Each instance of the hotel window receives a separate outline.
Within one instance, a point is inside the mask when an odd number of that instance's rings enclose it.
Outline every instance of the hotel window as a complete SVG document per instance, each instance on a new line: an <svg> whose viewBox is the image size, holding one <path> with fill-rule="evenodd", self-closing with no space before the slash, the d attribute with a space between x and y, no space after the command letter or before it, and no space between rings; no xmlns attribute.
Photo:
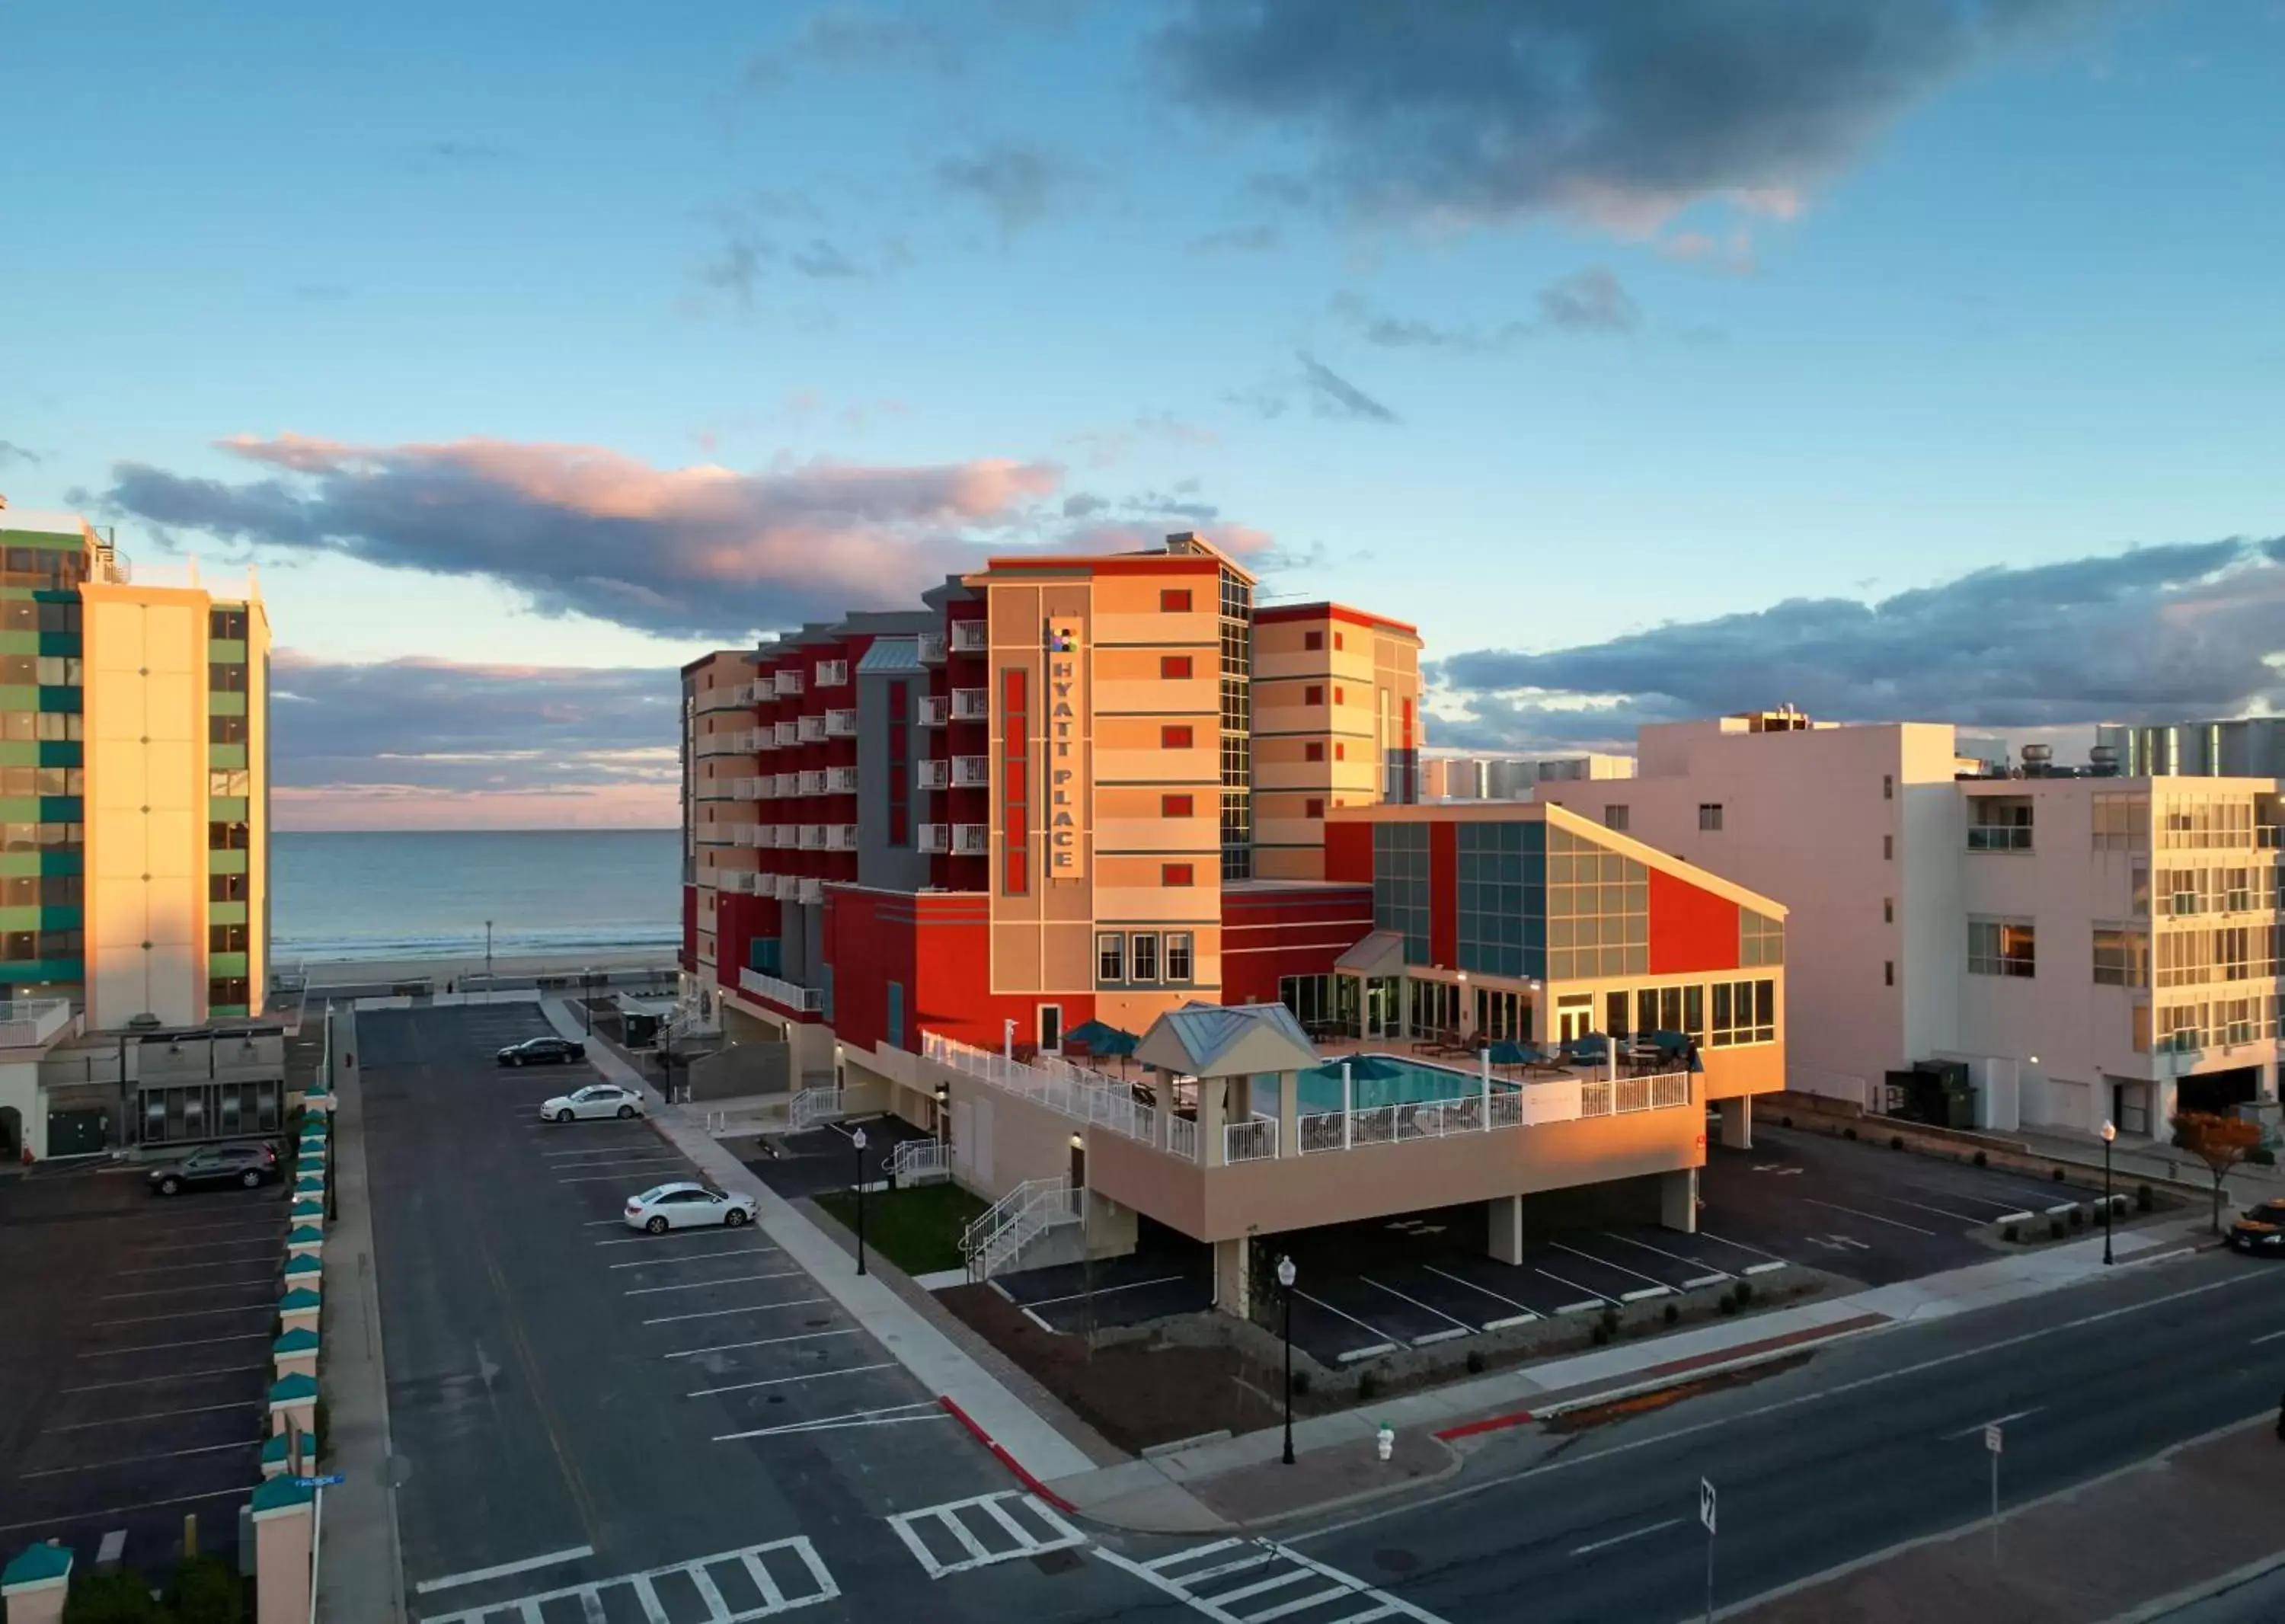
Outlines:
<svg viewBox="0 0 2285 1624"><path fill-rule="evenodd" d="M1304 760L1309 762L1322 762L1324 758L1324 747L1323 741L1310 741L1304 744Z"/></svg>
<svg viewBox="0 0 2285 1624"><path fill-rule="evenodd" d="M209 824L209 850L218 851L228 850L245 851L248 846L248 826L243 822L217 821Z"/></svg>
<svg viewBox="0 0 2285 1624"><path fill-rule="evenodd" d="M1187 932L1168 932L1165 938L1165 972L1166 981L1174 983L1188 983L1193 979L1193 936Z"/></svg>
<svg viewBox="0 0 2285 1624"><path fill-rule="evenodd" d="M1627 832L1629 828L1629 807L1622 804L1609 804L1604 810L1604 825L1614 832Z"/></svg>
<svg viewBox="0 0 2285 1624"><path fill-rule="evenodd" d="M1320 685L1311 685L1305 687L1304 704L1310 706L1316 706L1323 703L1323 687Z"/></svg>
<svg viewBox="0 0 2285 1624"><path fill-rule="evenodd" d="M1545 831L1546 976L1554 980L1642 974L1648 971L1647 870L1642 863L1605 848L1586 836L1553 828ZM1543 827L1535 823L1519 826L1527 829Z"/></svg>
<svg viewBox="0 0 2285 1624"><path fill-rule="evenodd" d="M1332 692L1332 702L1336 706L1345 703L1345 691L1340 686L1334 686Z"/></svg>
<svg viewBox="0 0 2285 1624"><path fill-rule="evenodd" d="M1684 1032L1683 1021L1683 987L1639 989L1636 998L1636 1032Z"/></svg>
<svg viewBox="0 0 2285 1624"><path fill-rule="evenodd" d="M1894 800L1895 781L1893 774L1884 774L1882 780L1882 793L1884 800Z"/></svg>
<svg viewBox="0 0 2285 1624"><path fill-rule="evenodd" d="M1193 747L1193 729L1188 726L1166 726L1161 728L1161 748L1167 749L1188 749Z"/></svg>
<svg viewBox="0 0 2285 1624"><path fill-rule="evenodd" d="M50 686L78 686L82 682L82 665L79 658L61 656L39 656L36 663L39 685Z"/></svg>
<svg viewBox="0 0 2285 1624"><path fill-rule="evenodd" d="M1780 965L1784 962L1784 927L1780 922L1741 907L1739 911L1739 968Z"/></svg>
<svg viewBox="0 0 2285 1624"><path fill-rule="evenodd" d="M1884 985L1890 987L1896 985L1894 961L1884 961Z"/></svg>
<svg viewBox="0 0 2285 1624"><path fill-rule="evenodd" d="M1405 939L1405 957L1409 963L1429 963L1430 894L1429 829L1425 823L1377 823L1372 826L1375 929L1400 933ZM1543 825L1461 825L1463 837L1474 828L1540 828ZM1464 887L1462 920L1464 932L1466 915L1466 893ZM1464 875L1466 859L1464 846L1462 860Z"/></svg>
<svg viewBox="0 0 2285 1624"><path fill-rule="evenodd" d="M1192 594L1190 589L1162 589L1160 595L1161 612L1188 614L1192 610Z"/></svg>
<svg viewBox="0 0 2285 1624"><path fill-rule="evenodd" d="M1606 995L1606 1015L1604 1030L1610 1037L1624 1039L1631 1034L1629 1017L1630 998L1624 990L1610 991Z"/></svg>
<svg viewBox="0 0 2285 1624"><path fill-rule="evenodd" d="M1136 982L1156 982L1159 979L1158 964L1159 937L1154 932L1136 932L1130 937L1131 980Z"/></svg>
<svg viewBox="0 0 2285 1624"><path fill-rule="evenodd" d="M1125 938L1119 932L1099 933L1096 938L1096 950L1098 957L1097 977L1099 983L1116 984L1125 980Z"/></svg>
<svg viewBox="0 0 2285 1624"><path fill-rule="evenodd" d="M1970 918L1968 924L1968 969L1971 974L2032 979L2036 972L2036 945L2034 925L2030 922Z"/></svg>
<svg viewBox="0 0 2285 1624"><path fill-rule="evenodd" d="M242 608L214 608L209 612L209 638L217 640L244 640L247 634L247 611Z"/></svg>
<svg viewBox="0 0 2285 1624"><path fill-rule="evenodd" d="M1706 832L1718 832L1724 828L1724 808L1722 804L1700 804L1698 808L1698 825L1700 830Z"/></svg>
<svg viewBox="0 0 2285 1624"><path fill-rule="evenodd" d="M1311 820L1322 820L1324 814L1325 805L1323 799L1312 797L1305 800L1305 818Z"/></svg>
<svg viewBox="0 0 2285 1624"><path fill-rule="evenodd" d="M1883 924L1894 924L1894 898L1884 898L1883 902Z"/></svg>
<svg viewBox="0 0 2285 1624"><path fill-rule="evenodd" d="M1336 760L1346 760L1346 742L1336 741L1334 744L1334 755Z"/></svg>
<svg viewBox="0 0 2285 1624"><path fill-rule="evenodd" d="M1333 635L1333 646L1336 651L1345 648L1345 635L1336 630Z"/></svg>
<svg viewBox="0 0 2285 1624"><path fill-rule="evenodd" d="M1775 1041L1774 982L1771 980L1715 983L1713 992L1712 1047L1725 1047Z"/></svg>
<svg viewBox="0 0 2285 1624"><path fill-rule="evenodd" d="M2093 931L2093 979L2095 984L2127 987L2146 987L2149 985L2148 938L2140 931L2119 927L2096 925Z"/></svg>
<svg viewBox="0 0 2285 1624"><path fill-rule="evenodd" d="M1043 1004L1037 1007L1037 1048L1043 1053L1052 1054L1060 1052L1063 1034L1062 1010L1059 1005Z"/></svg>
<svg viewBox="0 0 2285 1624"><path fill-rule="evenodd" d="M245 693L247 686L247 665L237 663L209 663L209 688L212 693Z"/></svg>
<svg viewBox="0 0 2285 1624"><path fill-rule="evenodd" d="M886 984L886 1040L891 1046L900 1048L907 1047L905 1012L905 990L903 983L891 982Z"/></svg>
<svg viewBox="0 0 2285 1624"><path fill-rule="evenodd" d="M241 715L216 715L209 718L209 743L217 745L241 744L247 742L247 718Z"/></svg>
<svg viewBox="0 0 2285 1624"><path fill-rule="evenodd" d="M209 928L209 952L216 953L243 953L247 951L247 927L241 923L212 924Z"/></svg>
<svg viewBox="0 0 2285 1624"><path fill-rule="evenodd" d="M1190 655L1166 655L1161 657L1161 679L1170 680L1186 680L1191 678L1193 671L1193 662Z"/></svg>
<svg viewBox="0 0 2285 1624"><path fill-rule="evenodd" d="M1882 837L1882 852L1884 860L1893 860L1894 853L1894 836L1884 834Z"/></svg>
<svg viewBox="0 0 2285 1624"><path fill-rule="evenodd" d="M1170 888L1188 887L1194 884L1194 865L1188 863L1167 863L1161 866L1161 886Z"/></svg>
<svg viewBox="0 0 2285 1624"><path fill-rule="evenodd" d="M209 902L242 902L247 900L247 875L239 873L209 875ZM75 886L78 883L77 876L73 876Z"/></svg>
<svg viewBox="0 0 2285 1624"><path fill-rule="evenodd" d="M1194 797L1188 794L1169 794L1162 796L1162 816L1168 819L1190 818L1194 812Z"/></svg>
<svg viewBox="0 0 2285 1624"><path fill-rule="evenodd" d="M1323 633L1319 631L1310 631L1304 633L1304 650L1312 652L1320 651L1323 648Z"/></svg>

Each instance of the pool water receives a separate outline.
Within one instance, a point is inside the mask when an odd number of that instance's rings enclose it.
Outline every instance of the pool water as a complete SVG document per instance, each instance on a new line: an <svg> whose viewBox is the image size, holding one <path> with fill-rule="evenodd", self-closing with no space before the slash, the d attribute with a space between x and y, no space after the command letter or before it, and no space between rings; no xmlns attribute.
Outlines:
<svg viewBox="0 0 2285 1624"><path fill-rule="evenodd" d="M1482 1085L1477 1074L1382 1055L1369 1057L1383 1068L1394 1069L1394 1075L1371 1080L1357 1076L1353 1084L1353 1107L1360 1112L1386 1106L1468 1098L1479 1094ZM1300 1072L1298 1078L1299 1115L1339 1112L1342 1107L1341 1064L1336 1062ZM1275 1117L1277 1110L1276 1078L1268 1074L1252 1079L1252 1099L1255 1112ZM1495 1073L1494 1092L1506 1092L1516 1085ZM1368 1056L1350 1056L1353 1067Z"/></svg>

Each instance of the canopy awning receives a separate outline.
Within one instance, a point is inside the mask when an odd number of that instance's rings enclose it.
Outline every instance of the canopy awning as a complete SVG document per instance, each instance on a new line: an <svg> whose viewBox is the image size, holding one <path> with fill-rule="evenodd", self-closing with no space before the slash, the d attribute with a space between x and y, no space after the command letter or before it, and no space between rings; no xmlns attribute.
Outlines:
<svg viewBox="0 0 2285 1624"><path fill-rule="evenodd" d="M1374 930L1336 959L1336 971L1367 977L1389 977L1402 975L1405 967L1403 934L1395 931Z"/></svg>

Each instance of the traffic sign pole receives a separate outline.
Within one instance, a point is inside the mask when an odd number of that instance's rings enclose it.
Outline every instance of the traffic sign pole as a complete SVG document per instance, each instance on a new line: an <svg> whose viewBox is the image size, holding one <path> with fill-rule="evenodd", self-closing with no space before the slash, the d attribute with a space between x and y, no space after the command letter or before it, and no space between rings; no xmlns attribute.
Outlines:
<svg viewBox="0 0 2285 1624"><path fill-rule="evenodd" d="M1984 1440L1991 1463L1991 1533L1992 1558L1996 1565L1999 1558L1999 1466L2004 1440L2000 1425L1989 1424L1984 1429Z"/></svg>
<svg viewBox="0 0 2285 1624"><path fill-rule="evenodd" d="M1709 1479L1701 1478L1700 1504L1701 1523L1707 1533L1707 1556L1705 1620L1711 1624L1714 1617L1715 1573L1715 1542L1716 1531L1716 1493Z"/></svg>

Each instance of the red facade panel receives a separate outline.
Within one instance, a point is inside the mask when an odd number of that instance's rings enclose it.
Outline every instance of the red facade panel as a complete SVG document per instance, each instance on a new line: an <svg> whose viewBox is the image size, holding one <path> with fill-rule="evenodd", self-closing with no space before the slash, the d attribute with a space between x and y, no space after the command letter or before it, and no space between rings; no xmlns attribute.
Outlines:
<svg viewBox="0 0 2285 1624"><path fill-rule="evenodd" d="M1660 975L1738 969L1739 947L1739 906L1693 884L1683 877L1652 868L1648 875L1649 938L1648 973Z"/></svg>
<svg viewBox="0 0 2285 1624"><path fill-rule="evenodd" d="M697 967L696 951L697 942L697 893L695 886L686 884L681 889L681 945L679 956L680 968L687 973L695 973Z"/></svg>
<svg viewBox="0 0 2285 1624"><path fill-rule="evenodd" d="M917 1049L923 1031L995 1050L1002 1045L1002 1020L1015 1019L1019 1045L1035 1042L1040 1004L1059 1005L1065 1030L1094 1018L1095 1002L1091 991L1047 994L995 995L990 990L988 900L981 894L954 893L940 897L837 888L828 890L824 951L834 969L835 1031L852 1047L870 1047L887 1036L888 986L893 982L904 986L905 1047Z"/></svg>
<svg viewBox="0 0 2285 1624"><path fill-rule="evenodd" d="M1370 885L1373 878L1373 825L1363 822L1327 822L1323 829L1324 865L1325 878L1330 882L1343 882Z"/></svg>
<svg viewBox="0 0 2285 1624"><path fill-rule="evenodd" d="M1372 929L1372 896L1369 886L1329 885L1320 889L1224 892L1222 913L1222 1001L1227 1004L1276 1001L1281 977L1330 975L1338 958Z"/></svg>
<svg viewBox="0 0 2285 1624"><path fill-rule="evenodd" d="M1457 825L1446 820L1430 823L1429 866L1430 912L1429 947L1433 964L1452 966L1457 962Z"/></svg>

